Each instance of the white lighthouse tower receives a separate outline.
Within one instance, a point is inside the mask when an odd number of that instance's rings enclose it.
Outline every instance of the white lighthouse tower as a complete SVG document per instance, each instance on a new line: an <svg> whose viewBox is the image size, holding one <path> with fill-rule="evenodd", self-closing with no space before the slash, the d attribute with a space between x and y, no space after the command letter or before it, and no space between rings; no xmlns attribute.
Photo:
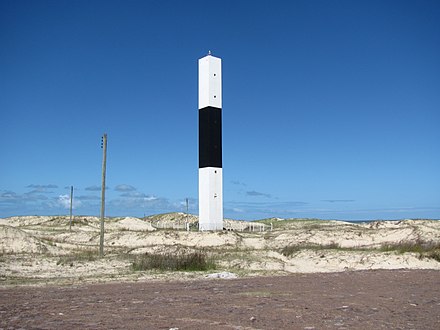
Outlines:
<svg viewBox="0 0 440 330"><path fill-rule="evenodd" d="M223 230L223 205L222 174L222 82L221 59L213 56L209 53L206 57L199 59L198 86L199 128L199 230L203 231L210 230Z"/></svg>

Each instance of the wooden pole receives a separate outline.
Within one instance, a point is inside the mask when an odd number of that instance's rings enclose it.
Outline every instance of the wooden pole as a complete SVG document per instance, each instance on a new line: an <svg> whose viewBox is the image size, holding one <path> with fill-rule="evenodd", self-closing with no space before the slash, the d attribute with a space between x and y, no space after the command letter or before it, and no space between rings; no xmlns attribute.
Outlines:
<svg viewBox="0 0 440 330"><path fill-rule="evenodd" d="M71 186L70 199L70 218L69 231L71 231L72 221L72 216L73 200L73 186Z"/></svg>
<svg viewBox="0 0 440 330"><path fill-rule="evenodd" d="M189 223L189 202L187 197L186 200L186 222Z"/></svg>
<svg viewBox="0 0 440 330"><path fill-rule="evenodd" d="M100 226L100 246L99 253L100 257L104 257L104 225L105 203L105 187L106 171L106 167L107 145L107 134L104 134L102 138L102 142L101 146L103 149L102 173L101 198L101 212L100 217L101 215Z"/></svg>

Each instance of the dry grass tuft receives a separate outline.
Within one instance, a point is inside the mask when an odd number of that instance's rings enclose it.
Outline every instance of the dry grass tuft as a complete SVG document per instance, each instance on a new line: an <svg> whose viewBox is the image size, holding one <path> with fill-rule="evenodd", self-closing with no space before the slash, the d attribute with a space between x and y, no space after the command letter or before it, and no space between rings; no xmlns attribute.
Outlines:
<svg viewBox="0 0 440 330"><path fill-rule="evenodd" d="M384 252L394 251L400 254L407 253L418 253L420 259L426 258L433 259L440 262L440 242L424 241L419 239L414 241L405 241L397 243L391 244L385 244L381 246L380 250Z"/></svg>
<svg viewBox="0 0 440 330"><path fill-rule="evenodd" d="M206 254L202 252L182 253L184 252L176 254L167 253L165 254L154 254L148 253L135 257L132 263L132 269L135 271L141 271L153 269L167 271L205 271L211 269L215 269L215 264L212 260L208 258Z"/></svg>

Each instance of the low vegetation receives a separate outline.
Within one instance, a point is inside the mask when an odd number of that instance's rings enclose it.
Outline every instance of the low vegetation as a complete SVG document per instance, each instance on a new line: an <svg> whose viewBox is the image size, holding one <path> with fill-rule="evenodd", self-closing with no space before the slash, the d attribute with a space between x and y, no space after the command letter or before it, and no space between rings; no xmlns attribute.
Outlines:
<svg viewBox="0 0 440 330"><path fill-rule="evenodd" d="M287 228L291 227L292 225L296 225L317 226L314 228L318 228L324 224L325 224L329 221L323 220L321 220L313 218L300 218L282 219L282 220L275 218L267 218L269 219L265 219L254 221L257 223L261 223L270 226L274 229L278 229Z"/></svg>
<svg viewBox="0 0 440 330"><path fill-rule="evenodd" d="M348 250L346 249L341 247L339 244L335 243L332 243L328 244L300 244L290 245L285 247L281 249L280 253L287 257L288 257L302 250Z"/></svg>
<svg viewBox="0 0 440 330"><path fill-rule="evenodd" d="M419 240L409 241L400 242L392 244L385 244L381 246L380 251L385 252L394 251L400 254L411 252L412 253L418 253L420 259L424 258L428 258L433 259L440 262L440 242L427 241Z"/></svg>
<svg viewBox="0 0 440 330"><path fill-rule="evenodd" d="M163 254L155 253L148 253L134 257L131 267L134 271L156 270L169 271L205 271L211 269L215 269L215 263L203 252L184 252L175 254L167 253Z"/></svg>
<svg viewBox="0 0 440 330"><path fill-rule="evenodd" d="M86 249L88 250L83 250L76 252L72 254L61 256L59 260L57 261L57 265L68 265L73 266L75 262L88 262L97 260L99 258L98 251L94 249Z"/></svg>
<svg viewBox="0 0 440 330"><path fill-rule="evenodd" d="M296 253L302 250L328 250L351 251L370 251L391 252L395 252L400 254L409 253L417 253L420 259L426 258L433 259L440 262L440 242L417 240L414 241L406 241L389 244L384 244L379 248L365 248L359 247L345 248L336 243L324 244L296 244L287 246L281 249L280 253L287 257L291 256Z"/></svg>

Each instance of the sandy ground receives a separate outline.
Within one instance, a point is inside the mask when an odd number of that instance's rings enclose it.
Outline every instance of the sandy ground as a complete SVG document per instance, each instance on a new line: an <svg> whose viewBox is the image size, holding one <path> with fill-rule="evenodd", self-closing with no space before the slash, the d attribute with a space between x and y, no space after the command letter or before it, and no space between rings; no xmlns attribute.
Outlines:
<svg viewBox="0 0 440 330"><path fill-rule="evenodd" d="M440 329L440 281L439 270L372 270L352 272L295 274L273 277L261 277L221 280L167 281L144 281L137 283L80 284L82 285L32 287L28 286L0 288L0 329L213 329L378 329Z"/></svg>
<svg viewBox="0 0 440 330"><path fill-rule="evenodd" d="M384 252L379 249L382 245L418 241L440 243L440 221L424 220L381 221L355 224L339 221L301 220L286 220L274 219L266 221L266 232L242 232L238 231L204 232L164 229L156 229L159 221L182 224L189 219L179 212L144 219L132 218L110 218L105 220L105 258L96 258L99 242L99 219L95 217L75 217L71 232L68 217L39 216L15 217L0 219L0 286L84 283L99 282L206 278L207 272L174 273L153 271L133 272L130 267L132 260L129 256L151 252L203 251L215 260L218 268L210 272L228 272L240 277L283 275L295 273L335 272L361 270L390 269L423 269L440 270L440 262L422 256L418 253L399 253L395 251ZM298 250L287 256L282 253L283 247L298 246ZM235 227L241 229L242 223L236 222ZM193 222L197 219L192 216L189 220ZM270 232L270 222L273 228Z"/></svg>

